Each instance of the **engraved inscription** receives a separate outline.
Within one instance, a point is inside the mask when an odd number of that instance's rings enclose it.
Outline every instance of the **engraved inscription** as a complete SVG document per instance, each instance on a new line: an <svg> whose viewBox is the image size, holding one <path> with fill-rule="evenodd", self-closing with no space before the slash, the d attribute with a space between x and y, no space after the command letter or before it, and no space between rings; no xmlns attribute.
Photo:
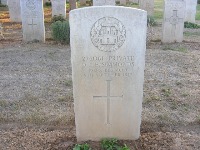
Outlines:
<svg viewBox="0 0 200 150"><path fill-rule="evenodd" d="M28 9L33 10L36 8L36 4L35 0L27 0L26 5Z"/></svg>
<svg viewBox="0 0 200 150"><path fill-rule="evenodd" d="M134 75L134 56L94 56L90 57L86 56L82 58L83 63L82 64L82 72L84 73L84 77L95 78L95 77L100 78L106 79L122 77L130 77Z"/></svg>
<svg viewBox="0 0 200 150"><path fill-rule="evenodd" d="M99 99L106 98L107 100L107 117L106 122L109 126L110 122L110 106L111 108L110 103L111 99L118 99L118 98L122 99L123 98L123 94L122 96L111 96L110 88L111 84L111 80L106 80L107 84L107 95L105 96L93 96L94 101L95 99Z"/></svg>
<svg viewBox="0 0 200 150"><path fill-rule="evenodd" d="M178 15L178 10L173 10L173 14L170 18L166 18L165 21L169 22L173 25L175 25L184 21L183 18L179 18Z"/></svg>
<svg viewBox="0 0 200 150"><path fill-rule="evenodd" d="M124 26L122 23L122 22L115 18L111 17L105 17L100 19L93 25L90 35L91 36L91 40L94 46L98 48L100 51L109 52L115 51L121 47L124 43L126 38L126 31Z"/></svg>

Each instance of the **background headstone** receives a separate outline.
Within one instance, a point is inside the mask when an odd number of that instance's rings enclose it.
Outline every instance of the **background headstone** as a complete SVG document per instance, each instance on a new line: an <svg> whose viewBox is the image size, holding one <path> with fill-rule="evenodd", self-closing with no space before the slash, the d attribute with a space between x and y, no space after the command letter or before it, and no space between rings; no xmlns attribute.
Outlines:
<svg viewBox="0 0 200 150"><path fill-rule="evenodd" d="M51 0L52 6L52 16L56 16L55 15L57 16L62 15L65 19L66 17L66 0Z"/></svg>
<svg viewBox="0 0 200 150"><path fill-rule="evenodd" d="M115 0L93 0L93 6L98 6L109 5L113 5L114 7L115 3Z"/></svg>
<svg viewBox="0 0 200 150"><path fill-rule="evenodd" d="M72 69L73 83L73 87L75 107L76 133L78 141L89 140L99 140L103 138L109 138L113 137L121 139L138 139L140 134L141 114L142 110L143 88L146 41L147 15L146 11L132 8L103 6L101 7L94 7L77 9L70 12L70 32Z"/></svg>
<svg viewBox="0 0 200 150"><path fill-rule="evenodd" d="M153 16L154 10L154 0L139 0L139 8L147 11L148 15Z"/></svg>
<svg viewBox="0 0 200 150"><path fill-rule="evenodd" d="M183 38L184 21L185 13L185 4L184 0L165 0L164 9L163 29L162 42L165 43L182 42Z"/></svg>
<svg viewBox="0 0 200 150"><path fill-rule="evenodd" d="M70 10L76 9L77 7L76 0L69 0L70 8Z"/></svg>
<svg viewBox="0 0 200 150"><path fill-rule="evenodd" d="M45 33L44 18L43 5L43 1L39 0L21 0L21 8L22 20L23 38L24 41L30 41L37 40L45 42Z"/></svg>
<svg viewBox="0 0 200 150"><path fill-rule="evenodd" d="M22 18L21 20L21 11L20 4L20 0L8 0L8 6L9 10L10 20L12 22L21 22Z"/></svg>
<svg viewBox="0 0 200 150"><path fill-rule="evenodd" d="M7 0L1 0L1 4L6 5L7 5Z"/></svg>
<svg viewBox="0 0 200 150"><path fill-rule="evenodd" d="M187 0L185 1L186 3L186 10L185 17L185 21L192 22L194 23L195 21L196 14L197 4L197 0Z"/></svg>

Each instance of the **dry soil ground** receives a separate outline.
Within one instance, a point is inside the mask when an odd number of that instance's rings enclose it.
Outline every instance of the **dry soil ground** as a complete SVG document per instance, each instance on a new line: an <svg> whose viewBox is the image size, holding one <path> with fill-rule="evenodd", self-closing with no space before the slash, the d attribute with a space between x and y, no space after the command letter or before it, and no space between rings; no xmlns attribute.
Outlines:
<svg viewBox="0 0 200 150"><path fill-rule="evenodd" d="M71 69L70 58L70 47L57 44L51 40L50 35L49 24L46 24L47 36L47 40L46 44L36 43L22 43L22 37L21 24L8 22L8 12L4 11L0 18L3 23L5 39L0 37L0 150L72 150L73 145L76 144L74 119L72 89ZM125 143L133 150L200 150L200 29L185 29L183 43L169 44L163 44L160 42L161 36L161 25L157 25L151 29L149 36L149 41L147 45L143 108L141 132L141 137L136 141L120 141ZM99 143L88 141L94 150L100 150Z"/></svg>

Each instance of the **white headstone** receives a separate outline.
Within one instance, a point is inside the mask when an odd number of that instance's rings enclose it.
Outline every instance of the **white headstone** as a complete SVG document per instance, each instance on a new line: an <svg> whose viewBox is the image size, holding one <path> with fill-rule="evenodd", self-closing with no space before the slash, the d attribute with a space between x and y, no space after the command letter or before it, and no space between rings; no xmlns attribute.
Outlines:
<svg viewBox="0 0 200 150"><path fill-rule="evenodd" d="M164 12L163 29L162 42L165 43L182 42L183 38L184 21L185 13L185 4L184 0L165 0L164 8Z"/></svg>
<svg viewBox="0 0 200 150"><path fill-rule="evenodd" d="M52 16L57 16L62 15L65 19L66 17L66 0L51 0L52 6Z"/></svg>
<svg viewBox="0 0 200 150"><path fill-rule="evenodd" d="M41 0L21 0L21 8L22 20L23 38L24 41L30 41L37 40L45 42L45 31L44 20L43 5L43 1Z"/></svg>
<svg viewBox="0 0 200 150"><path fill-rule="evenodd" d="M113 5L114 7L115 3L115 0L93 0L93 6L98 6L109 5Z"/></svg>
<svg viewBox="0 0 200 150"><path fill-rule="evenodd" d="M140 10L141 9L146 10L148 14L148 15L153 16L154 10L154 0L140 0L139 3Z"/></svg>
<svg viewBox="0 0 200 150"><path fill-rule="evenodd" d="M141 114L142 110L143 88L146 40L147 12L142 10L131 8L111 6L98 7L94 7L78 9L70 12L71 55L72 64L73 88L75 107L75 111L76 133L78 141L89 140L99 140L103 138L109 138L113 137L121 139L138 139L140 134Z"/></svg>
<svg viewBox="0 0 200 150"><path fill-rule="evenodd" d="M194 23L195 21L196 14L197 4L197 0L186 0L186 10L185 17L185 21L192 22Z"/></svg>
<svg viewBox="0 0 200 150"><path fill-rule="evenodd" d="M1 4L6 5L7 5L7 0L1 0Z"/></svg>
<svg viewBox="0 0 200 150"><path fill-rule="evenodd" d="M22 18L21 20L21 11L20 4L20 0L8 0L8 6L9 10L10 20L12 22L21 22Z"/></svg>

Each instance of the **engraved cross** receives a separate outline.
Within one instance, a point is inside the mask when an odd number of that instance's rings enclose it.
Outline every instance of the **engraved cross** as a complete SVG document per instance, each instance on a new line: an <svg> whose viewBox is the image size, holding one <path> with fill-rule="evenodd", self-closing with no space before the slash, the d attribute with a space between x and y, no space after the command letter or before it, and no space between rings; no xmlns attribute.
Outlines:
<svg viewBox="0 0 200 150"><path fill-rule="evenodd" d="M183 18L179 18L178 15L178 10L173 10L173 14L170 18L166 18L165 21L170 22L171 25L172 23L173 27L172 31L173 33L175 37L176 26L178 23L183 22Z"/></svg>
<svg viewBox="0 0 200 150"><path fill-rule="evenodd" d="M111 99L121 98L122 100L123 96L124 95L120 96L111 96L110 88L111 90L110 86L111 88L110 84L111 86L111 80L106 80L107 82L107 95L105 96L93 96L93 99L98 99L107 98L107 111L106 109L107 113L107 121L106 119L107 124L110 124L110 103Z"/></svg>
<svg viewBox="0 0 200 150"><path fill-rule="evenodd" d="M32 31L34 26L34 25L38 25L33 23L33 21L34 23L33 18L31 24L27 24L32 26Z"/></svg>

